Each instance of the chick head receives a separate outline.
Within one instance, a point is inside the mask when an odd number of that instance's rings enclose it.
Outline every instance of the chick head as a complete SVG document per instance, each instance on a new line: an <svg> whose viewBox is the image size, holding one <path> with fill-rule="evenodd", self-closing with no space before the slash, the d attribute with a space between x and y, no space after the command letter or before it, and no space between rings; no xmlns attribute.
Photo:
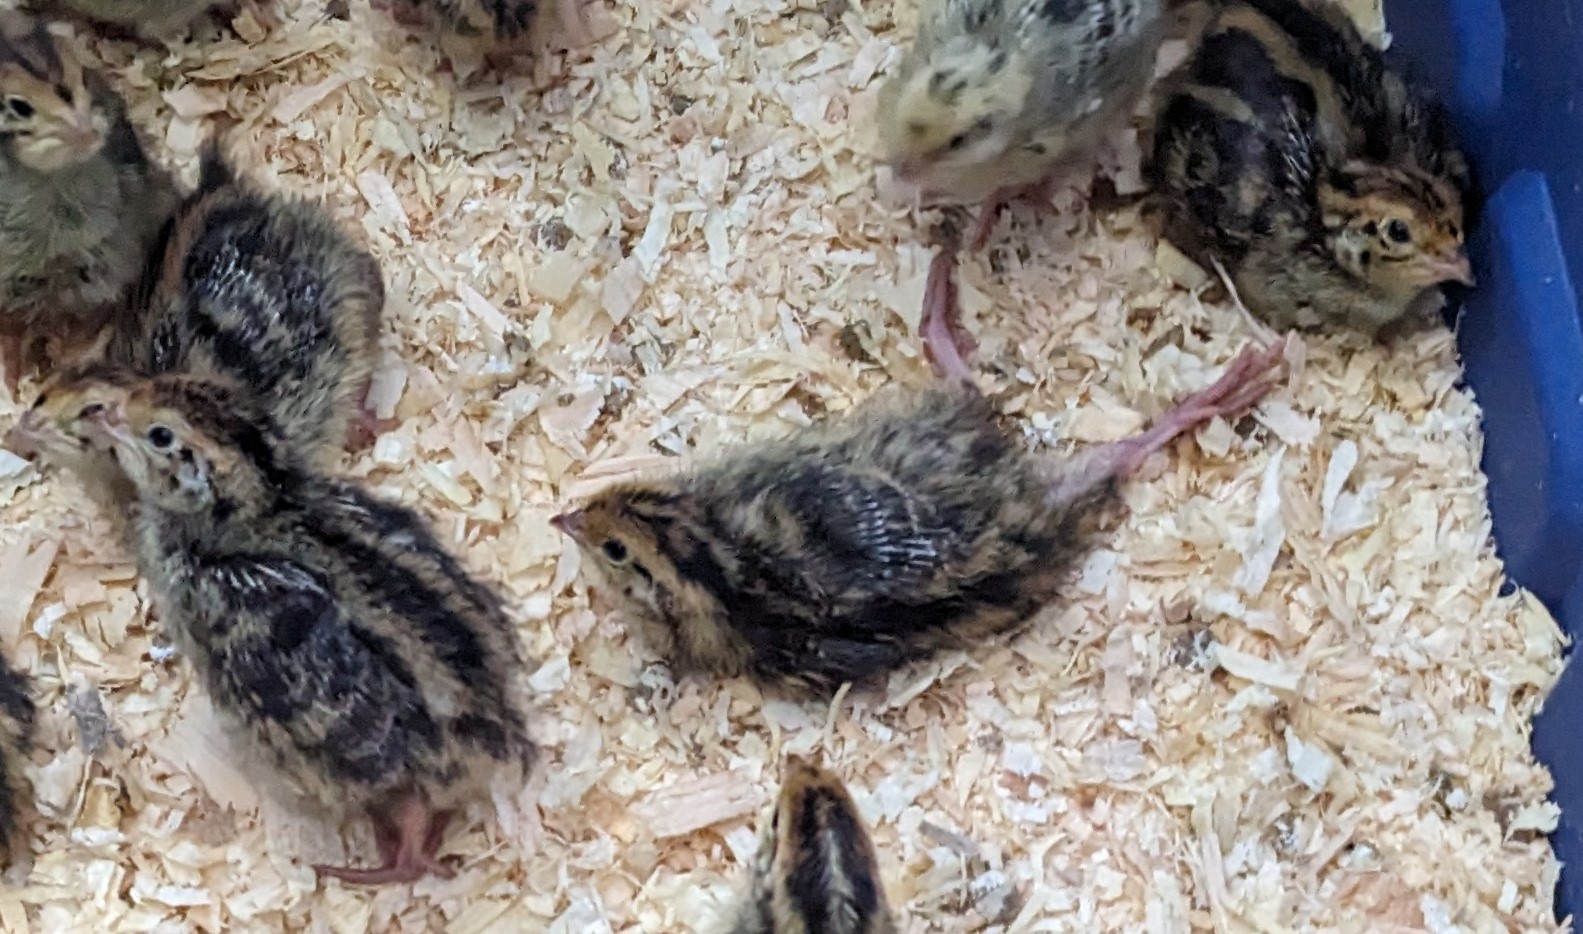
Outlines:
<svg viewBox="0 0 1583 934"><path fill-rule="evenodd" d="M1408 300L1428 288L1449 282L1476 284L1464 246L1462 196L1447 180L1416 169L1396 169L1359 161L1346 164L1321 186L1319 199L1327 241L1338 262L1353 275L1382 292Z"/></svg>
<svg viewBox="0 0 1583 934"><path fill-rule="evenodd" d="M1033 84L1021 57L994 43L968 37L958 37L941 44L915 47L896 76L888 82L880 94L879 129L884 158L899 180L918 186L926 194L960 194L971 178L988 170L1012 148Z"/></svg>
<svg viewBox="0 0 1583 934"><path fill-rule="evenodd" d="M5 446L20 455L39 458L49 465L82 474L93 464L114 463L107 445L101 444L89 430L88 419L108 406L122 402L139 377L130 369L104 362L92 362L57 370L44 382L33 404L6 435Z"/></svg>
<svg viewBox="0 0 1583 934"><path fill-rule="evenodd" d="M38 172L55 172L81 163L97 155L105 144L111 118L96 101L81 61L66 39L46 28L43 22L13 11L0 13L0 145L19 163Z"/></svg>
<svg viewBox="0 0 1583 934"><path fill-rule="evenodd" d="M140 382L128 392L126 398L94 412L86 419L88 433L112 447L119 464L138 492L139 502L169 514L194 515L214 510L222 501L244 496L264 483L264 475L273 465L273 453L259 414L243 403L229 387L215 382L184 376L166 376Z"/></svg>
<svg viewBox="0 0 1583 934"><path fill-rule="evenodd" d="M579 508L551 519L555 527L568 534L590 558L606 582L655 621L669 623L690 617L715 617L720 604L705 588L685 577L672 554L686 554L696 548L689 543L687 512L682 498L663 489L632 485L605 490Z"/></svg>
<svg viewBox="0 0 1583 934"><path fill-rule="evenodd" d="M775 930L827 931L833 934L871 934L894 930L872 842L850 795L837 777L801 756L789 756L785 765L781 791L768 828L770 860L760 871L769 873L772 916L783 921Z"/></svg>

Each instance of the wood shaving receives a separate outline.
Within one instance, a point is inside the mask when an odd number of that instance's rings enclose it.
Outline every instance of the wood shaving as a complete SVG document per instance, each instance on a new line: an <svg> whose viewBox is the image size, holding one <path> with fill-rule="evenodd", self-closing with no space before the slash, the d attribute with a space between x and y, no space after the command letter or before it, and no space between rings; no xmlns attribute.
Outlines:
<svg viewBox="0 0 1583 934"><path fill-rule="evenodd" d="M0 457L0 636L16 664L34 674L46 714L33 779L43 804L26 884L0 893L0 925L11 931L712 931L739 890L785 752L815 753L847 781L872 834L906 931L1551 931L1556 862L1543 833L1555 824L1550 778L1528 749L1528 723L1559 670L1563 635L1541 604L1507 584L1490 543L1477 405L1463 388L1452 335L1436 329L1375 347L1346 337L1307 336L1291 347L1292 375L1251 420L1212 425L1160 455L1124 493L1129 510L1070 590L1021 637L947 655L825 705L765 694L746 682L673 677L626 618L577 579L578 561L548 518L593 489L847 410L884 384L929 379L915 334L932 228L942 217L876 196L873 98L913 26L912 9L763 2L606 7L621 27L578 55L544 58L500 79L443 69L437 42L358 2L342 20L285 0L283 28L161 50L87 40L163 156L192 177L196 149L216 117L234 125L239 158L261 182L321 202L382 259L389 295L387 350L371 401L401 423L348 469L427 513L473 569L503 585L531 658L544 763L528 789L505 789L455 820L443 848L458 877L368 891L314 885L310 860L372 857L368 828L304 812L250 779L181 659L166 649L108 524L70 482ZM1260 329L1212 292L1213 278L1155 244L1131 209L1096 217L1068 192L1055 212L1008 211L990 251L962 257L961 290L987 383L1036 449L1057 452L1126 434L1209 380ZM95 685L120 745L91 760L77 743L63 697L80 676Z"/></svg>

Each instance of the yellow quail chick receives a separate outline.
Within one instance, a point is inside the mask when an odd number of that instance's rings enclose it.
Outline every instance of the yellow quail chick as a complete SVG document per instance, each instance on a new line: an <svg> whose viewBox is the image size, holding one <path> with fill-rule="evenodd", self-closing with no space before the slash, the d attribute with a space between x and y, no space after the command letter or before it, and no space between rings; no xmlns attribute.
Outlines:
<svg viewBox="0 0 1583 934"><path fill-rule="evenodd" d="M191 664L235 738L299 792L328 805L365 810L373 822L383 863L375 868L315 867L321 875L360 885L399 882L452 871L435 857L454 809L483 795L494 777L520 782L535 755L527 730L521 645L495 591L468 574L413 511L301 466L248 394L219 383L169 374L133 386L121 400L84 416L94 441L108 445L137 492L138 506L132 518L138 563L161 608L163 623Z"/></svg>
<svg viewBox="0 0 1583 934"><path fill-rule="evenodd" d="M18 671L0 662L0 853L7 865L15 865L25 860L31 848L27 825L35 812L35 801L31 784L24 773L34 737L36 717L35 705L31 698L29 679Z"/></svg>
<svg viewBox="0 0 1583 934"><path fill-rule="evenodd" d="M856 807L845 787L833 774L798 756L787 757L781 791L763 838L749 891L729 934L894 934L898 929L887 902L874 848Z"/></svg>
<svg viewBox="0 0 1583 934"><path fill-rule="evenodd" d="M1215 385L1183 401L1149 430L1133 438L1090 450L1063 464L1035 457L997 422L990 402L970 389L955 386L888 396L778 443L728 455L711 465L669 478L616 485L555 522L578 542L590 563L651 629L661 648L684 668L783 680L822 692L875 676L944 646L967 645L1015 627L1054 597L1091 542L1093 521L1119 501L1117 486L1151 453L1200 423L1245 408L1265 394L1284 349L1247 350Z"/></svg>
<svg viewBox="0 0 1583 934"><path fill-rule="evenodd" d="M1327 0L1236 0L1222 6L1193 55L1161 85L1146 169L1154 191L1152 211L1164 237L1206 267L1221 261L1250 310L1280 328L1333 321L1372 335L1435 296L1443 282L1475 282L1463 245L1470 174L1443 107L1391 70L1341 9Z"/></svg>
<svg viewBox="0 0 1583 934"><path fill-rule="evenodd" d="M1088 169L1104 135L1126 122L1147 88L1164 30L1163 0L1015 0L929 0L922 10L919 34L879 96L881 150L898 178L919 187L926 196L947 196L966 201L985 200L971 248L978 249L988 239L1000 207L1023 193L1047 201L1055 174ZM926 345L940 372L960 379L969 375L963 351L970 342L959 332L950 258L943 255L931 272L921 327Z"/></svg>
<svg viewBox="0 0 1583 934"><path fill-rule="evenodd" d="M0 11L0 330L5 331L0 354L9 387L14 391L24 359L24 345L40 325L64 326L102 323L102 316L121 301L142 271L149 248L180 198L170 176L148 159L120 99L99 74L85 67L68 41L38 20L13 11Z"/></svg>

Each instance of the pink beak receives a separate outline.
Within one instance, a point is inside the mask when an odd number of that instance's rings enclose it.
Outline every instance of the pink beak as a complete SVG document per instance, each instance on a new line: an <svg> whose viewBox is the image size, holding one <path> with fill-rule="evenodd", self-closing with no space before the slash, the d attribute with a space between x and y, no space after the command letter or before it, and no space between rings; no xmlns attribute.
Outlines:
<svg viewBox="0 0 1583 934"><path fill-rule="evenodd" d="M1471 287L1476 286L1476 279L1472 271L1470 261L1464 252L1458 251L1452 258L1437 260L1431 267L1432 271L1438 276L1440 282L1456 282Z"/></svg>
<svg viewBox="0 0 1583 934"><path fill-rule="evenodd" d="M574 510L554 516L550 520L550 524L557 529L575 540L581 540L584 525L585 513L581 510Z"/></svg>

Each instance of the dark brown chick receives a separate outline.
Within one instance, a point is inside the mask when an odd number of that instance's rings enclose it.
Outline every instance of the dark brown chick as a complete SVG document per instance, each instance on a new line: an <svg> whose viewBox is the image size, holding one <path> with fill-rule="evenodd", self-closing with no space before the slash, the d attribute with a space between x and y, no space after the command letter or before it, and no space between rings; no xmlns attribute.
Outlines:
<svg viewBox="0 0 1583 934"><path fill-rule="evenodd" d="M24 773L30 755L35 733L36 709L30 695L30 678L18 671L0 662L0 850L9 865L16 865L26 860L31 848L31 835L28 828L36 809L32 785Z"/></svg>
<svg viewBox="0 0 1583 934"><path fill-rule="evenodd" d="M643 619L655 622L661 648L686 667L783 679L822 691L869 678L948 645L968 645L1013 628L1053 598L1091 542L1096 518L1119 501L1117 487L1149 454L1203 421L1244 409L1265 394L1283 348L1244 352L1216 385L1187 399L1145 433L1060 463L1030 456L1021 441L1002 428L989 401L969 388L942 388L874 400L842 419L668 479L618 485L556 520Z"/></svg>
<svg viewBox="0 0 1583 934"><path fill-rule="evenodd" d="M1474 283L1463 245L1471 174L1442 107L1390 68L1339 7L1325 0L1236 0L1219 11L1193 55L1161 86L1147 168L1154 191L1153 209L1164 237L1205 267L1221 261L1249 309L1279 328L1335 321L1371 335L1407 314L1445 282Z"/></svg>
<svg viewBox="0 0 1583 934"><path fill-rule="evenodd" d="M121 99L97 73L85 67L67 39L47 29L45 23L14 11L0 11L0 331L4 332L0 354L9 386L15 389L24 359L24 344L54 328L74 329L102 323L110 309L121 303L142 270L149 248L180 198L171 177L147 158Z"/></svg>
<svg viewBox="0 0 1583 934"><path fill-rule="evenodd" d="M782 788L763 839L751 886L729 934L894 934L898 929L886 897L873 845L850 794L835 775L798 756L787 757Z"/></svg>
<svg viewBox="0 0 1583 934"><path fill-rule="evenodd" d="M430 20L443 29L447 38L454 37L479 52L493 65L504 67L521 54L559 44L568 47L580 46L592 38L583 0L374 0L374 6L389 9L398 20L414 25L430 25ZM561 42L552 42L552 34L558 32Z"/></svg>
<svg viewBox="0 0 1583 934"><path fill-rule="evenodd" d="M265 192L236 175L213 142L203 152L199 185L167 228L144 285L110 341L107 358L147 374L178 373L231 378L252 393L297 452L319 467L332 465L346 444L366 445L378 426L364 404L378 350L385 296L379 264L318 207L289 196Z"/></svg>
<svg viewBox="0 0 1583 934"><path fill-rule="evenodd" d="M139 567L154 593L163 620L236 737L298 791L326 805L364 810L373 820L383 864L373 869L316 866L321 875L363 885L409 881L428 873L453 874L436 857L448 820L463 803L480 798L496 776L519 781L535 756L527 731L522 647L495 591L468 574L416 513L301 466L244 391L189 377L163 376L135 386L122 401L87 414L95 441L109 445L137 491L138 507L132 519Z"/></svg>

